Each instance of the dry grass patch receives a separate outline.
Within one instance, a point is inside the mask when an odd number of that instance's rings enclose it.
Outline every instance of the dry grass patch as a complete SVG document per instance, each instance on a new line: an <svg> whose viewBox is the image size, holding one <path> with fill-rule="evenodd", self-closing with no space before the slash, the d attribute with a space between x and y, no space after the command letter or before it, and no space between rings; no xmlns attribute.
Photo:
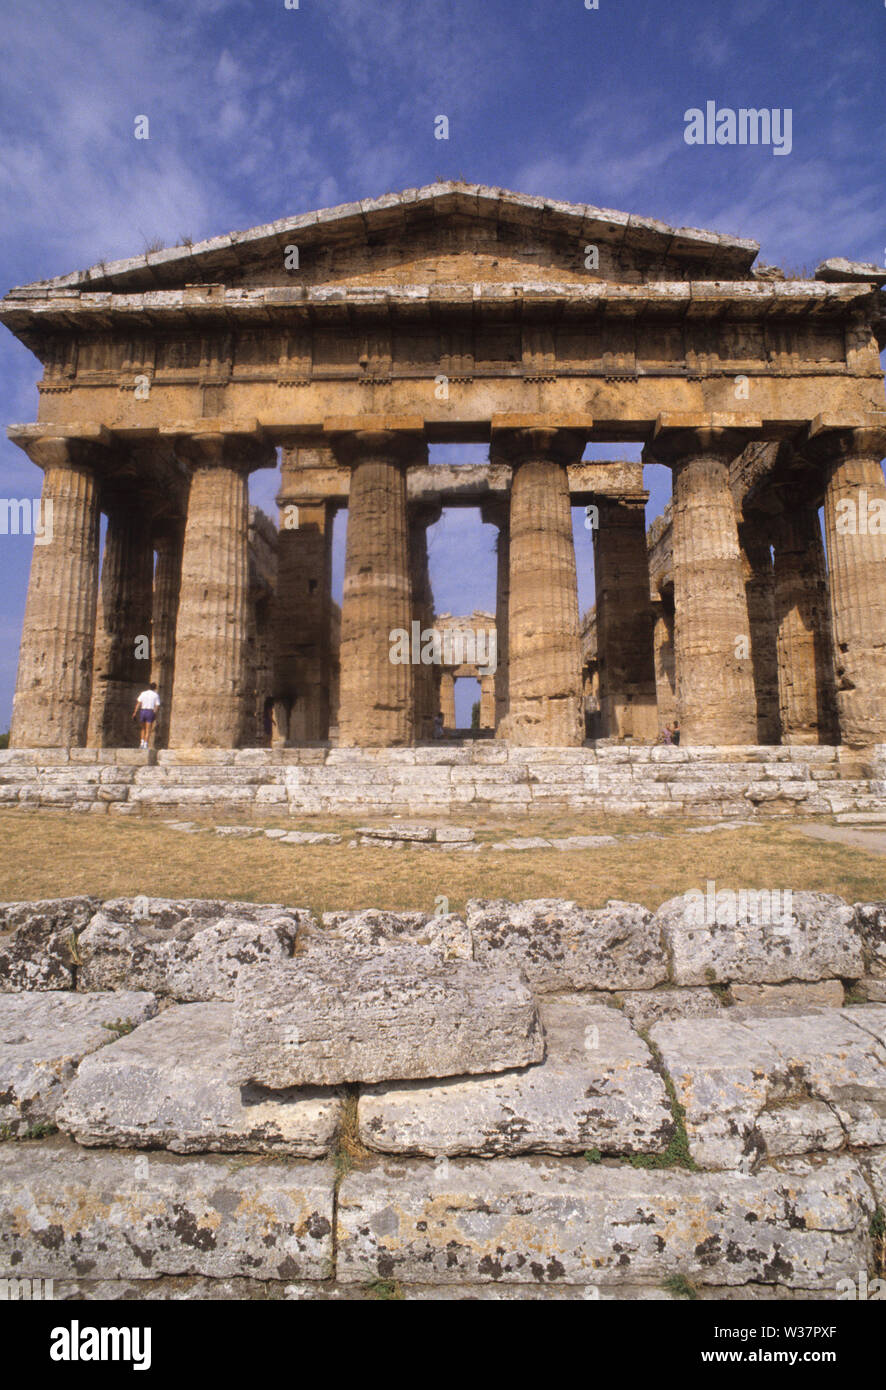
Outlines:
<svg viewBox="0 0 886 1390"><path fill-rule="evenodd" d="M641 902L649 907L713 879L719 889L809 889L836 893L851 901L886 898L886 857L842 845L810 840L791 823L772 821L701 835L686 833L687 825L636 819L621 828L655 830L663 839L624 840L614 845L579 851L474 852L281 845L262 836L249 839L222 838L208 831L188 835L153 820L46 811L0 813L0 825L5 851L0 880L0 899L15 900L89 893L105 899L114 896L219 897L311 907L315 911L367 907L432 911L443 896L453 911L461 910L468 898L570 898L587 907L601 906L609 897ZM553 833L550 818L527 823L523 818L497 824L489 838L528 833ZM614 824L558 819L556 828L563 834L613 830ZM329 828L347 830L329 818Z"/></svg>

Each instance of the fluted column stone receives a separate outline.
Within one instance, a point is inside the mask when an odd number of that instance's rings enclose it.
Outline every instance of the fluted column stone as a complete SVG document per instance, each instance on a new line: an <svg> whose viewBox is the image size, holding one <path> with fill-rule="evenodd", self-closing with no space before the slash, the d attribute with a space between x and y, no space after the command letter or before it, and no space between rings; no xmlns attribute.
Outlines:
<svg viewBox="0 0 886 1390"><path fill-rule="evenodd" d="M599 499L599 524L593 532L598 666L601 678L601 703L602 725L605 736L655 741L658 730L651 595L644 506L640 503L620 503Z"/></svg>
<svg viewBox="0 0 886 1390"><path fill-rule="evenodd" d="M673 558L677 711L681 729L681 743L701 745L755 744L757 737L756 698L753 679L750 631L735 508L730 483L730 463L747 442L745 432L721 427L659 428L645 456L670 465L673 471Z"/></svg>
<svg viewBox="0 0 886 1390"><path fill-rule="evenodd" d="M453 671L444 669L440 674L439 689L439 710L442 714L444 729L454 730L456 726L456 717L454 687L455 681Z"/></svg>
<svg viewBox="0 0 886 1390"><path fill-rule="evenodd" d="M531 427L503 431L496 442L513 466L510 511L510 588L508 610L509 740L522 745L578 746L583 740L580 643L576 567L566 464L582 457L584 434L566 429Z"/></svg>
<svg viewBox="0 0 886 1390"><path fill-rule="evenodd" d="M666 726L671 726L676 715L674 636L674 614L672 605L663 597L653 604L654 619L653 638L658 723L660 732Z"/></svg>
<svg viewBox="0 0 886 1390"><path fill-rule="evenodd" d="M298 499L288 494L281 498L281 526L278 536L277 588L272 607L275 658L273 681L279 731L285 736L279 741L290 744L327 739L330 725L331 641L331 568L332 508L324 501ZM297 516L298 526L289 526L288 517Z"/></svg>
<svg viewBox="0 0 886 1390"><path fill-rule="evenodd" d="M510 587L510 499L485 503L481 513L483 522L494 524L498 529L496 544L496 638L497 664L494 676L495 708L493 725L497 737L506 739L508 735L509 689L509 609Z"/></svg>
<svg viewBox="0 0 886 1390"><path fill-rule="evenodd" d="M99 497L92 446L79 440L47 437L28 445L29 456L44 472L42 499L44 527L50 528L51 541L34 544L9 739L12 747L77 747L85 744L89 715L99 562Z"/></svg>
<svg viewBox="0 0 886 1390"><path fill-rule="evenodd" d="M332 435L339 461L349 463L351 474L341 626L339 746L394 746L411 744L414 734L414 668L411 662L392 662L392 632L410 632L413 613L409 561L406 467L415 462L420 440L407 432L379 429Z"/></svg>
<svg viewBox="0 0 886 1390"><path fill-rule="evenodd" d="M151 652L152 657L151 678L157 684L161 702L158 713L154 741L156 747L165 747L168 742L174 683L176 644L176 625L180 591L184 521L167 523L154 537L156 560L154 575Z"/></svg>
<svg viewBox="0 0 886 1390"><path fill-rule="evenodd" d="M800 505L782 513L776 521L774 536L775 612L778 644L777 661L779 705L782 741L787 744L834 743L836 736L836 702L828 593L822 538L817 509L811 505Z"/></svg>
<svg viewBox="0 0 886 1390"><path fill-rule="evenodd" d="M90 747L135 747L141 732L132 717L136 696L149 683L151 668L152 595L154 562L150 518L139 495L114 492L105 501L108 521L101 570L94 646L93 675L87 741Z"/></svg>
<svg viewBox="0 0 886 1390"><path fill-rule="evenodd" d="M738 527L744 585L751 642L751 660L756 703L756 742L762 745L776 745L780 742L781 726L779 707L779 669L774 591L775 582L770 540L764 517L741 520Z"/></svg>
<svg viewBox="0 0 886 1390"><path fill-rule="evenodd" d="M177 451L191 463L192 472L183 550L176 647L176 675L169 746L235 748L243 737L247 712L248 572L248 472L257 467L274 466L274 450L255 439L210 433L182 437Z"/></svg>
<svg viewBox="0 0 886 1390"><path fill-rule="evenodd" d="M852 747L866 747L886 739L886 493L881 460L886 450L886 435L881 427L840 430L824 434L820 446L827 459L824 516L836 676L836 701L842 742Z"/></svg>
<svg viewBox="0 0 886 1390"><path fill-rule="evenodd" d="M481 694L479 718L480 729L494 729L496 707L494 674L480 677Z"/></svg>
<svg viewBox="0 0 886 1390"><path fill-rule="evenodd" d="M418 623L420 632L426 631L434 626L434 605L429 571L427 527L437 521L441 514L442 507L413 504L409 508L409 549L412 598L412 621ZM436 680L433 665L419 662L414 668L415 738L426 740L432 737L434 718L437 712Z"/></svg>

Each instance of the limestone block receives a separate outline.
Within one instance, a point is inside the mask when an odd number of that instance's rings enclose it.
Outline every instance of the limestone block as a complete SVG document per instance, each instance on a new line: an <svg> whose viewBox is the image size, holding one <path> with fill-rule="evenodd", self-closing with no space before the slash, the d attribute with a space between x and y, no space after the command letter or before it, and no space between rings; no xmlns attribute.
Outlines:
<svg viewBox="0 0 886 1390"><path fill-rule="evenodd" d="M602 910L582 910L573 902L555 899L540 899L516 903L500 900L473 900L467 903L466 920L473 939L475 960L489 964L509 964L523 971L533 989L542 993L597 989L650 989L666 980L668 963L650 912L638 904L610 901Z"/></svg>
<svg viewBox="0 0 886 1390"><path fill-rule="evenodd" d="M856 924L862 940L867 972L873 978L886 981L886 902L855 904Z"/></svg>
<svg viewBox="0 0 886 1390"><path fill-rule="evenodd" d="M860 1160L864 1170L868 1176L874 1191L878 1205L886 1210L886 1147L863 1155Z"/></svg>
<svg viewBox="0 0 886 1390"><path fill-rule="evenodd" d="M828 1130L835 1144L876 1145L886 1141L886 1006L869 1005L843 1010L824 1010L815 1014L781 1017L762 1013L733 1023L728 1012L715 1019L661 1022L649 1031L674 1082L678 1100L685 1108L691 1155L704 1168L752 1167L769 1156L765 1135L777 1135L778 1153L811 1151L820 1146L821 1112L818 1102L826 1104L840 1127ZM759 1127L760 1116L775 1109L778 1116Z"/></svg>
<svg viewBox="0 0 886 1390"><path fill-rule="evenodd" d="M722 1011L723 1005L716 993L705 987L684 987L621 992L619 996L622 1002L624 1013L635 1028L646 1028L653 1023L665 1019L702 1018L717 1015Z"/></svg>
<svg viewBox="0 0 886 1390"><path fill-rule="evenodd" d="M253 1279L323 1279L329 1275L332 1260L333 1168L330 1162L259 1160L235 1169L224 1157L182 1158L86 1151L59 1139L38 1144L0 1145L0 1275L11 1275L26 1269L31 1277L68 1278L99 1269L104 1277L149 1280L165 1275L199 1274L219 1278L234 1276L248 1268Z"/></svg>
<svg viewBox="0 0 886 1390"><path fill-rule="evenodd" d="M358 827L355 833L367 839L377 838L383 840L400 839L406 841L431 842L434 838L434 828L428 825L404 824L381 827Z"/></svg>
<svg viewBox="0 0 886 1390"><path fill-rule="evenodd" d="M315 944L323 945L331 937L381 951L390 949L405 941L434 950L445 959L454 958L472 960L473 954L471 934L463 920L456 914L429 914L421 912L395 913L372 909L360 911L342 911L323 914L324 933L306 934L303 939L309 950Z"/></svg>
<svg viewBox="0 0 886 1390"><path fill-rule="evenodd" d="M270 962L282 962L290 958L299 928L309 926L313 918L303 909L208 900L133 899L109 900L78 939L82 964L78 976L78 990L120 989L134 984L182 1002L232 998L235 980L242 969Z"/></svg>
<svg viewBox="0 0 886 1390"><path fill-rule="evenodd" d="M617 843L616 837L609 835L574 835L572 836L553 839L550 843L556 849L566 851L588 849Z"/></svg>
<svg viewBox="0 0 886 1390"><path fill-rule="evenodd" d="M331 1091L302 1089L270 1094L254 1087L240 1087L226 1074L233 1006L226 1002L172 1005L154 1019L83 1061L57 1115L58 1126L84 1146L166 1148L178 1153L247 1151L319 1158L329 1152L338 1125L341 1100Z"/></svg>
<svg viewBox="0 0 886 1390"><path fill-rule="evenodd" d="M74 988L73 966L76 956L76 939L100 906L97 898L79 897L0 904L0 993L22 990L61 990Z"/></svg>
<svg viewBox="0 0 886 1390"><path fill-rule="evenodd" d="M863 972L862 949L851 908L837 896L818 893L793 892L789 920L782 921L783 899L748 894L744 906L736 893L710 908L692 894L671 899L660 907L654 917L654 929L660 932L672 957L674 982L683 985L736 981L744 984L860 977ZM698 917L709 919L699 924Z"/></svg>
<svg viewBox="0 0 886 1390"><path fill-rule="evenodd" d="M463 1154L490 1155L538 1152L573 1155L595 1147L602 1153L654 1152L666 1148L674 1129L664 1085L652 1067L649 1050L618 1011L577 996L545 1000L539 1008L547 1042L544 1064L489 1076L466 1077L444 1082L412 1081L398 1087L379 1085L362 1089L358 1106L360 1139L367 1147L387 1153L438 1156Z"/></svg>
<svg viewBox="0 0 886 1390"><path fill-rule="evenodd" d="M438 843L450 845L452 844L473 842L475 838L475 831L469 828L452 826L436 827L435 838Z"/></svg>
<svg viewBox="0 0 886 1390"><path fill-rule="evenodd" d="M233 1074L238 1080L277 1089L300 1085L328 1085L496 1071L543 1060L543 1035L532 993L516 971L463 961L441 961L436 952L404 943L396 950L380 952L342 942L311 950L282 967L250 969L237 982L231 1050Z"/></svg>
<svg viewBox="0 0 886 1390"><path fill-rule="evenodd" d="M689 1173L676 1169L654 1172L561 1159L448 1160L445 1166L424 1160L382 1160L371 1168L348 1172L338 1192L338 1277L344 1284L393 1278L406 1283L459 1284L489 1278L505 1283L593 1285L656 1284L675 1273L700 1284L733 1287L751 1283L817 1291L866 1267L872 1196L855 1161L838 1155L819 1165L796 1159L754 1175Z"/></svg>
<svg viewBox="0 0 886 1390"><path fill-rule="evenodd" d="M87 997L60 992L8 994L0 998L0 1130L8 1128L12 1134L22 1134L35 1124L51 1122L64 1090L84 1056L117 1038L113 1023L138 1024L156 1012L156 1000L151 993L123 991L111 994L98 994Z"/></svg>
<svg viewBox="0 0 886 1390"><path fill-rule="evenodd" d="M277 838L279 843L290 844L341 844L343 836L331 833L292 831L281 833Z"/></svg>
<svg viewBox="0 0 886 1390"><path fill-rule="evenodd" d="M816 1007L840 1008L844 1005L845 992L841 980L823 980L811 982L795 982L778 985L747 985L732 983L730 993L735 1005L740 1007L731 1012L731 1018L740 1017L744 1011L743 1005L756 1016L762 1009L768 1012L802 1014Z"/></svg>

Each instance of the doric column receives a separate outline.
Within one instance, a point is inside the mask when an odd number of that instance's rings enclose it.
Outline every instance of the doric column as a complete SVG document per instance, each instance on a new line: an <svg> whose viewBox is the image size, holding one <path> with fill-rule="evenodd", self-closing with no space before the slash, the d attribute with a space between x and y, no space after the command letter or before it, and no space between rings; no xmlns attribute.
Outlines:
<svg viewBox="0 0 886 1390"><path fill-rule="evenodd" d="M439 520L442 510L441 505L409 504L409 550L412 599L412 621L418 623L420 633L429 629L434 625L434 604L429 572L427 537L428 526ZM436 680L433 665L420 663L414 665L415 738L425 740L432 738L434 717L437 712Z"/></svg>
<svg viewBox="0 0 886 1390"><path fill-rule="evenodd" d="M864 427L815 431L809 451L825 461L824 517L836 676L836 698L842 743L860 748L886 740L886 490L881 463L886 447L886 433L879 421Z"/></svg>
<svg viewBox="0 0 886 1390"><path fill-rule="evenodd" d="M456 726L456 718L454 688L454 675L452 671L444 669L440 672L439 691L439 710L442 714L444 729L454 730Z"/></svg>
<svg viewBox="0 0 886 1390"><path fill-rule="evenodd" d="M414 735L413 664L392 660L395 633L410 633L412 616L405 467L415 462L421 438L407 431L380 429L349 432L330 431L340 461L350 464L351 476L341 623L339 746L397 746L411 743Z"/></svg>
<svg viewBox="0 0 886 1390"><path fill-rule="evenodd" d="M281 741L295 744L328 739L330 719L330 661L332 508L325 500L299 498L287 492L279 497L280 517L277 588L273 607L274 657L274 690Z"/></svg>
<svg viewBox="0 0 886 1390"><path fill-rule="evenodd" d="M168 741L175 666L176 624L181 578L182 551L184 532L184 521L169 521L154 533L156 556L154 579L151 650L152 659L151 678L156 682L161 700L154 739L155 747L165 747Z"/></svg>
<svg viewBox="0 0 886 1390"><path fill-rule="evenodd" d="M763 746L779 744L781 730L779 711L779 681L774 600L774 575L770 539L763 516L739 521L738 531L751 644L752 670L756 700L757 722L756 741Z"/></svg>
<svg viewBox="0 0 886 1390"><path fill-rule="evenodd" d="M533 427L500 429L494 443L513 466L510 512L510 582L508 635L509 663L509 739L518 745L580 746L584 733L581 714L581 665L576 570L567 469L567 464L581 457L586 435L579 430Z"/></svg>
<svg viewBox="0 0 886 1390"><path fill-rule="evenodd" d="M99 553L99 504L93 445L70 438L45 437L26 444L30 458L45 471L42 495L44 537L35 539L20 652L10 738L12 747L81 747L86 739L91 688Z"/></svg>
<svg viewBox="0 0 886 1390"><path fill-rule="evenodd" d="M730 484L729 465L747 441L746 431L714 424L672 425L662 416L643 459L670 464L673 470L672 522L677 708L682 742L689 744L731 745L756 743L757 722L749 623L735 509Z"/></svg>
<svg viewBox="0 0 886 1390"><path fill-rule="evenodd" d="M774 523L774 607L777 626L777 667L779 706L782 741L787 744L832 743L836 738L836 714L829 604L822 537L816 506L801 504L782 513Z"/></svg>
<svg viewBox="0 0 886 1390"><path fill-rule="evenodd" d="M496 704L494 674L480 677L481 690L479 720L480 729L494 729Z"/></svg>
<svg viewBox="0 0 886 1390"><path fill-rule="evenodd" d="M601 711L604 736L655 741L658 731L650 577L643 501L621 503L599 498L599 524L593 531L598 661L601 680Z"/></svg>
<svg viewBox="0 0 886 1390"><path fill-rule="evenodd" d="M653 605L654 621L653 638L657 707L659 729L672 725L676 712L674 638L674 619L673 602L667 597L661 596Z"/></svg>
<svg viewBox="0 0 886 1390"><path fill-rule="evenodd" d="M101 572L95 635L92 686L87 741L90 747L134 747L141 733L132 717L136 697L150 680L153 570L154 564L150 517L141 497L115 488L101 497L108 518Z"/></svg>
<svg viewBox="0 0 886 1390"><path fill-rule="evenodd" d="M496 627L497 663L494 679L495 703L494 727L498 738L508 738L509 686L509 606L510 584L510 498L485 503L481 510L482 522L495 525L498 529L496 544L497 570L496 595Z"/></svg>
<svg viewBox="0 0 886 1390"><path fill-rule="evenodd" d="M243 736L247 708L248 574L248 473L255 468L275 465L274 449L247 436L209 432L180 437L176 450L191 463L192 472L183 550L176 646L176 675L169 746L235 748Z"/></svg>

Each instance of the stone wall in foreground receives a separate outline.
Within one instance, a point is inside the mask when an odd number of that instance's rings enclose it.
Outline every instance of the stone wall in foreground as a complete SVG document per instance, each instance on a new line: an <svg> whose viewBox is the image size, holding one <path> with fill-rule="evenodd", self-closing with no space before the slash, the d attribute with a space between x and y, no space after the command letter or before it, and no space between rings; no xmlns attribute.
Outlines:
<svg viewBox="0 0 886 1390"><path fill-rule="evenodd" d="M865 758L836 746L689 748L613 745L577 748L523 748L492 741L460 745L377 750L314 748L278 750L165 750L158 753L115 749L8 750L0 752L0 805L57 806L86 811L131 814L227 807L271 813L457 814L468 809L499 814L562 810L717 816L790 814L814 815L886 809L886 747L877 747Z"/></svg>
<svg viewBox="0 0 886 1390"><path fill-rule="evenodd" d="M886 1207L886 903L848 904L831 895L797 892L781 916L722 900L713 919L676 898L655 912L623 901L586 911L567 901L471 901L462 916L372 911L327 913L319 923L304 909L219 901L76 898L0 906L0 1279L53 1280L57 1298L504 1299L652 1299L685 1296L736 1299L847 1298L883 1274ZM336 958L345 997L367 965L389 976L413 972L397 1006L434 1010L444 994L450 1002L418 1044L429 1070L423 1078L361 1083L359 1051L345 1084L270 1088L242 1080L250 1068L241 1028L244 1007L277 1026L277 1056L298 1041L274 999ZM435 1051L458 1018L452 1004L470 976L495 1009L494 977L531 990L545 1047L530 1063L457 1076L435 1074ZM335 1009L322 1022L335 1034Z"/></svg>

